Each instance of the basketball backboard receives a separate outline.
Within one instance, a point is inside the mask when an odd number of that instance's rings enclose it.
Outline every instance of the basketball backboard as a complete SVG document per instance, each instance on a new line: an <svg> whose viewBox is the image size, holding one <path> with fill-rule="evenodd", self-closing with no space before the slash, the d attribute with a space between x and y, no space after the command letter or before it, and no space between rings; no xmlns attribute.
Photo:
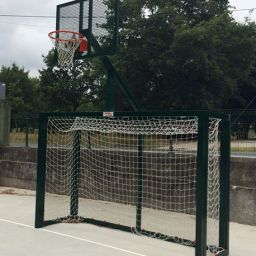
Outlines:
<svg viewBox="0 0 256 256"><path fill-rule="evenodd" d="M80 59L89 57L109 55L113 54L117 51L118 32L119 10L119 0L81 0L77 1L72 1L67 3L61 4L57 6L57 13L56 30L70 30L82 33L86 37L88 41L88 52L80 52L78 48L75 53L75 59Z"/></svg>

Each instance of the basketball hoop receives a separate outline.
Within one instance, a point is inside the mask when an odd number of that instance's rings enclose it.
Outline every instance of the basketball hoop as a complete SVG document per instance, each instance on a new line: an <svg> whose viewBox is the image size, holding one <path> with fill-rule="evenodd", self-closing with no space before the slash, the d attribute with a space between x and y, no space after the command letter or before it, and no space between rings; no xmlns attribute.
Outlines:
<svg viewBox="0 0 256 256"><path fill-rule="evenodd" d="M72 66L73 64L74 55L77 48L79 47L79 51L86 53L88 48L88 42L87 40L81 33L67 30L57 30L49 33L48 35L55 46L58 54L58 64L63 67Z"/></svg>

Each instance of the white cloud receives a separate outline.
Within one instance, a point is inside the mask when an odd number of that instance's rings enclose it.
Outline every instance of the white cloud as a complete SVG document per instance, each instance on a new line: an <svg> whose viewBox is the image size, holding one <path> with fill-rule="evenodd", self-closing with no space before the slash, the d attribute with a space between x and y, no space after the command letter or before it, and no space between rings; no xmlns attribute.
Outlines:
<svg viewBox="0 0 256 256"><path fill-rule="evenodd" d="M41 19L33 18L20 18L0 17L0 66L4 65L8 66L15 62L18 65L23 67L34 76L38 74L38 69L41 69L43 65L43 60L42 55L46 55L52 47L52 45L47 35L51 31L55 29L55 19L51 18L47 19L45 18ZM56 12L56 5L66 1L54 0L35 1L29 0L1 0L0 5L0 14L9 14L32 15L39 15L54 16Z"/></svg>
<svg viewBox="0 0 256 256"><path fill-rule="evenodd" d="M38 74L37 70L42 68L43 64L42 55L46 55L52 46L47 34L51 31L55 29L55 19L49 18L50 19L22 18L0 17L0 68L2 65L9 66L14 62L18 65L24 67L32 75L36 75ZM40 15L55 16L57 4L68 2L70 0L0 0L0 14ZM230 0L230 4L237 7L237 9L251 8L256 7L256 2L251 0ZM234 12L234 16L238 21L243 21L245 16L249 17L250 13L247 11L242 12ZM256 21L256 10L250 15L251 19Z"/></svg>
<svg viewBox="0 0 256 256"><path fill-rule="evenodd" d="M252 21L256 21L256 10L252 10L252 12L251 12L248 10L242 10L240 9L251 9L256 8L256 1L250 0L230 0L230 4L233 8L234 6L236 10L241 10L241 11L235 11L233 12L233 16L236 20L240 22L244 22L246 18L252 19L250 20Z"/></svg>

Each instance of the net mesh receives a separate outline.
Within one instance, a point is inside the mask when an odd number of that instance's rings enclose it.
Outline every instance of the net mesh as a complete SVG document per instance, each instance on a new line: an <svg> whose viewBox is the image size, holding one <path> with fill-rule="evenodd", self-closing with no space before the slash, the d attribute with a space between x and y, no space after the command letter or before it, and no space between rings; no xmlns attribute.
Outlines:
<svg viewBox="0 0 256 256"><path fill-rule="evenodd" d="M56 31L49 34L49 36L52 42L56 48L58 55L58 63L61 67L72 66L73 64L74 55L76 50L79 46L82 40L83 40L83 36L80 34L76 32L68 31L63 31L65 30L61 31Z"/></svg>
<svg viewBox="0 0 256 256"><path fill-rule="evenodd" d="M110 16L110 10L105 0L99 0L93 2L93 8L92 13L93 11L92 20L92 34L94 35L103 51L109 52L108 51L115 46L111 45L113 44L114 36L115 32L114 31L115 27L113 23L114 14L112 13ZM111 16L112 18L111 20L112 24L109 23L110 21L108 17Z"/></svg>
<svg viewBox="0 0 256 256"><path fill-rule="evenodd" d="M92 117L74 117L70 118L54 117L48 119L48 134L46 164L47 168L46 173L45 219L50 220L70 216L71 212L84 217L130 227L136 233L163 239L170 239L183 244L195 245L196 183L196 170L198 131L198 118L185 116L175 117L167 116L165 117L118 117L114 118ZM207 243L212 253L216 252L218 242L219 196L219 150L218 135L219 119L211 118L209 124L209 153L208 176L208 224ZM78 201L72 199L75 192L78 193ZM142 177L139 171L142 170ZM73 189L77 186L77 191Z"/></svg>

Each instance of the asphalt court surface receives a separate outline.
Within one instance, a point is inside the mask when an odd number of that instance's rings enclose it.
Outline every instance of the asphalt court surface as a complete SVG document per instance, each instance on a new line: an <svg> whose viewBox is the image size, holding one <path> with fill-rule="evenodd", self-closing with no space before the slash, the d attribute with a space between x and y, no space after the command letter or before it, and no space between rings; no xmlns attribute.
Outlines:
<svg viewBox="0 0 256 256"><path fill-rule="evenodd" d="M142 256L194 256L194 249L192 248L150 238L139 236L121 231L103 228L88 224L58 224L39 229L34 228L35 199L33 191L20 190L9 188L0 187L0 256L28 256L32 255L41 256L121 256L129 256L133 255ZM231 223L230 235L231 233L230 246L231 256L256 255L256 227Z"/></svg>

